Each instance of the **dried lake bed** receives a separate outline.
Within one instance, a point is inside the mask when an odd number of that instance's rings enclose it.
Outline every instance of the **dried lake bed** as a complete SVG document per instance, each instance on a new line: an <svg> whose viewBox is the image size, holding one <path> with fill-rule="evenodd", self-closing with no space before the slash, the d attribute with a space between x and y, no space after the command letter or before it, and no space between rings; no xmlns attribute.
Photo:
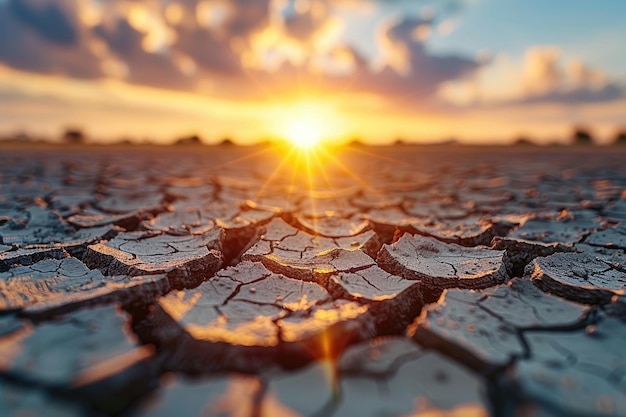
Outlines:
<svg viewBox="0 0 626 417"><path fill-rule="evenodd" d="M626 416L626 148L355 147L296 156L259 148L219 147L126 147L112 148L0 149L0 416L286 416Z"/></svg>

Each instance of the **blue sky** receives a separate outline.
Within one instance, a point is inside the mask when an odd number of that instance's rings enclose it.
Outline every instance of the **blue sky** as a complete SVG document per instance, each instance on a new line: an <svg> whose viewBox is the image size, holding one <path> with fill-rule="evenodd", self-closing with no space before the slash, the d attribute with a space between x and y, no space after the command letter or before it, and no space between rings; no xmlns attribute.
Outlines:
<svg viewBox="0 0 626 417"><path fill-rule="evenodd" d="M505 53L515 56L521 56L529 45L559 45L567 56L578 57L592 65L602 67L606 72L616 76L626 77L626 40L626 9L626 2L618 0L591 1L581 0L559 1L526 0L522 1L508 0L482 0L471 6L466 8L459 20L457 30L448 36L435 38L432 45L437 50L452 49L475 51L485 48L496 53Z"/></svg>
<svg viewBox="0 0 626 417"><path fill-rule="evenodd" d="M520 60L530 45L555 45L561 47L565 56L579 58L590 64L603 68L610 75L626 79L626 40L626 7L626 1L616 0L592 1L586 0L556 1L534 0L481 0L461 2L460 10L454 14L447 13L441 2L407 0L380 5L375 13L352 16L345 38L371 54L376 53L374 28L381 18L406 15L418 15L426 8L432 8L438 17L456 20L455 30L447 36L434 34L428 46L438 52L459 52L471 55L486 50L494 54L505 53Z"/></svg>

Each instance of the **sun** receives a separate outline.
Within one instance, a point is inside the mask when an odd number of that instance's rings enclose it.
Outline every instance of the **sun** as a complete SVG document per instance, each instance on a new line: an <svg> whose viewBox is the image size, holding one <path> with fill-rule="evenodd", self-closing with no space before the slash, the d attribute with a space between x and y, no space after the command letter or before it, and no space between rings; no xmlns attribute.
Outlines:
<svg viewBox="0 0 626 417"><path fill-rule="evenodd" d="M288 123L285 129L285 133L286 137L291 144L301 149L306 150L311 149L319 145L323 138L323 132L319 123L320 122L313 119L315 118L308 116L301 116Z"/></svg>
<svg viewBox="0 0 626 417"><path fill-rule="evenodd" d="M298 102L286 104L281 107L278 119L276 125L276 132L278 137L283 139L295 149L309 153L314 150L323 147L335 138L339 134L338 129L340 125L336 110L331 103L320 100L307 100Z"/></svg>

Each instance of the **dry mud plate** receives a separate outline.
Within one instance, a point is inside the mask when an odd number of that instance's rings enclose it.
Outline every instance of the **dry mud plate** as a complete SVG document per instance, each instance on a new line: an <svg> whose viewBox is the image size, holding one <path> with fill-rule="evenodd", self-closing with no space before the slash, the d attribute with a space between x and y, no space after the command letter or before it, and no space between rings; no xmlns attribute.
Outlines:
<svg viewBox="0 0 626 417"><path fill-rule="evenodd" d="M263 417L387 416L426 417L626 416L626 155L623 150L446 149L408 148L346 149L308 169L296 169L272 151L250 158L252 151L234 148L67 151L3 151L0 155L0 416L208 416Z"/></svg>

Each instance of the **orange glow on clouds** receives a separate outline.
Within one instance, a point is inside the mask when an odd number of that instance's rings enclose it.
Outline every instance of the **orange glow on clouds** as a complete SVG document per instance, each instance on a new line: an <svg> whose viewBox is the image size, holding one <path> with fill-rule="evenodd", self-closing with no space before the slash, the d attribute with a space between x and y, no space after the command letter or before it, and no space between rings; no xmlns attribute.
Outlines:
<svg viewBox="0 0 626 417"><path fill-rule="evenodd" d="M597 137L611 139L617 123L624 117L624 101L580 105L575 113L565 112L562 104L543 104L521 109L517 106L473 108L452 115L403 107L381 96L345 91L333 95L305 87L286 98L277 94L261 98L239 100L211 97L208 84L206 95L132 85L116 80L86 81L59 76L30 74L0 66L0 90L28 98L18 102L0 102L0 133L15 133L27 128L30 133L50 138L58 137L63 128L77 124L94 135L93 141L110 142L125 138L140 140L147 137L157 143L167 143L182 135L199 134L206 142L215 142L224 137L231 137L241 144L251 144L263 139L287 139L307 125L315 125L315 136L321 137L324 144L347 142L356 136L368 143L388 143L398 137L427 141L439 140L457 137L469 142L502 142L524 132L539 132L536 138L540 143L568 135L572 123L592 122ZM55 105L46 104L53 97ZM449 123L452 116L456 123ZM31 123L36 118L37 126Z"/></svg>

